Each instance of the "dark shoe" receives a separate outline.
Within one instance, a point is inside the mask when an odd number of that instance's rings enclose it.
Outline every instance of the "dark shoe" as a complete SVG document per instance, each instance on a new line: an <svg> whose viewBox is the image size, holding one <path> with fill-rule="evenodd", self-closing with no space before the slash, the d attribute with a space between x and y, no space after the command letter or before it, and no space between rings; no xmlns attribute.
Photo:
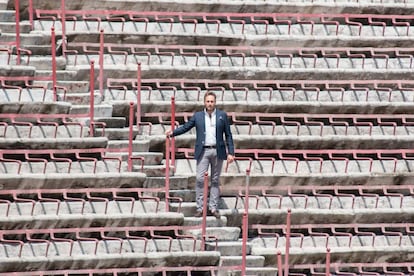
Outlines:
<svg viewBox="0 0 414 276"><path fill-rule="evenodd" d="M202 211L198 211L195 213L195 217L202 217L203 215Z"/></svg>
<svg viewBox="0 0 414 276"><path fill-rule="evenodd" d="M221 217L221 216L219 212L220 211L215 210L211 212L213 213L212 214L216 219L220 219Z"/></svg>

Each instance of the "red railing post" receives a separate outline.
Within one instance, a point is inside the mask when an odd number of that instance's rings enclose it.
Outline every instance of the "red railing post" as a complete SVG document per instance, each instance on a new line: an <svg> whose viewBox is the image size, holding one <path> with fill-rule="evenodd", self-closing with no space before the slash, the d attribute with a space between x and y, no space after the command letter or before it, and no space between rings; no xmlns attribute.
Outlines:
<svg viewBox="0 0 414 276"><path fill-rule="evenodd" d="M33 16L33 0L29 0L28 2L29 16L29 20L31 28L31 30L34 30L34 25L33 21L34 23Z"/></svg>
<svg viewBox="0 0 414 276"><path fill-rule="evenodd" d="M282 255L280 251L278 251L277 254L277 264L278 272L278 276L283 276L283 270L282 259Z"/></svg>
<svg viewBox="0 0 414 276"><path fill-rule="evenodd" d="M56 54L56 39L55 30L53 26L51 29L51 44L52 64L52 73L53 97L54 101L57 101L57 88L56 90L57 82L57 73Z"/></svg>
<svg viewBox="0 0 414 276"><path fill-rule="evenodd" d="M175 96L171 97L171 131L174 131L175 127L175 116L176 112L175 103ZM175 138L172 138L171 143L171 163L174 164L174 172L175 170Z"/></svg>
<svg viewBox="0 0 414 276"><path fill-rule="evenodd" d="M170 211L169 210L169 205L168 198L169 200L170 181L170 139L168 136L166 139L166 160L165 179L165 194L166 212Z"/></svg>
<svg viewBox="0 0 414 276"><path fill-rule="evenodd" d="M327 248L326 261L325 275L328 276L330 276L330 248Z"/></svg>
<svg viewBox="0 0 414 276"><path fill-rule="evenodd" d="M140 131L141 119L141 65L140 61L137 65L137 109L136 118L136 122L138 133L138 134L142 134L141 129Z"/></svg>
<svg viewBox="0 0 414 276"><path fill-rule="evenodd" d="M248 168L246 171L245 197L245 210L243 215L242 242L242 275L246 275L247 255L247 248L248 228L248 220L249 200L249 185L250 177L249 179L250 174L250 170Z"/></svg>
<svg viewBox="0 0 414 276"><path fill-rule="evenodd" d="M206 234L206 230L207 208L207 204L209 180L208 172L205 172L204 177L203 197L203 209L202 214L203 212L202 221L202 237L201 250L204 251L205 249Z"/></svg>
<svg viewBox="0 0 414 276"><path fill-rule="evenodd" d="M134 111L134 103L132 102L130 102L129 117L129 137L128 156L128 171L131 172L132 172L132 158L133 140L133 129Z"/></svg>
<svg viewBox="0 0 414 276"><path fill-rule="evenodd" d="M93 137L94 135L94 92L95 80L94 82L95 75L95 71L94 66L95 62L92 60L90 63L90 115L89 113L90 119L90 131L89 135Z"/></svg>
<svg viewBox="0 0 414 276"><path fill-rule="evenodd" d="M66 15L65 0L61 0L61 19L62 37L62 53L65 57L66 51Z"/></svg>
<svg viewBox="0 0 414 276"><path fill-rule="evenodd" d="M103 78L104 68L104 31L102 28L100 31L100 41L99 60L99 91L101 96L103 96L104 76Z"/></svg>
<svg viewBox="0 0 414 276"><path fill-rule="evenodd" d="M289 275L289 255L290 243L291 225L291 209L288 209L287 215L286 230L286 239L285 258L285 264L284 262L285 267L284 271L284 275L287 276Z"/></svg>
<svg viewBox="0 0 414 276"><path fill-rule="evenodd" d="M20 9L19 0L15 0L15 25L16 39L15 44L16 42L16 51L17 57L16 64L19 65L20 65L20 46L21 42L20 33Z"/></svg>

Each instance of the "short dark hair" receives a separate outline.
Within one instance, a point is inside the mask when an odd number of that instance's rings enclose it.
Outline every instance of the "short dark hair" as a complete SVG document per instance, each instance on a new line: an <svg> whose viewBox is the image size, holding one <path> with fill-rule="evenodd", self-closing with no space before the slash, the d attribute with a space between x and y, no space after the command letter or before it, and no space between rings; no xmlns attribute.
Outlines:
<svg viewBox="0 0 414 276"><path fill-rule="evenodd" d="M205 100L207 96L213 96L215 99L216 101L216 94L215 93L211 91L207 91L204 96L204 100Z"/></svg>

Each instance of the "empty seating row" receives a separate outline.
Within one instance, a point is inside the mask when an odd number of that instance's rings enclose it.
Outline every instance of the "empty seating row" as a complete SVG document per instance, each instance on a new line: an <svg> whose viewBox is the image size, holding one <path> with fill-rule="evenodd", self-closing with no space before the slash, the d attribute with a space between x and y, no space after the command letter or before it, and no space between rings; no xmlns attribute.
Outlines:
<svg viewBox="0 0 414 276"><path fill-rule="evenodd" d="M314 135L318 136L331 135L408 135L413 132L414 122L414 115L406 114L313 114L281 113L239 112L227 112L232 125L231 127L233 134L264 135ZM172 116L170 112L150 112L142 114L141 123L147 122L148 128L148 135L164 134L166 129L171 126L171 122ZM174 112L175 124L182 124L186 122L193 116L193 112ZM156 128L162 126L161 130Z"/></svg>
<svg viewBox="0 0 414 276"><path fill-rule="evenodd" d="M249 188L249 201L246 203L247 196L245 191L246 187L233 187L225 185L221 188L223 197L223 209L244 209L247 203L249 209L270 209L274 208L279 209L283 208L288 209L302 208L307 209L347 209L347 210L371 208L411 208L414 204L413 199L414 187L407 185L400 185L396 186L390 185L355 185L351 186L339 185L334 186L330 185L321 186L311 185L299 186L293 184L289 186L279 186L271 187L267 186L251 185Z"/></svg>
<svg viewBox="0 0 414 276"><path fill-rule="evenodd" d="M273 149L247 148L247 149L235 149L236 159L235 164L231 164L222 169L226 172L234 174L244 174L247 170L256 175L300 174L309 175L313 174L350 173L407 173L413 171L413 157L414 151L411 149L292 149ZM180 154L180 158L176 158L175 168L178 175L186 175L194 173L196 164L193 155L194 148L177 148L176 152Z"/></svg>
<svg viewBox="0 0 414 276"><path fill-rule="evenodd" d="M204 67L246 67L251 69L256 67L271 68L300 68L363 69L411 69L413 65L413 56L414 48L333 47L303 47L299 48L289 47L274 47L211 45L176 45L103 43L83 42L72 42L67 45L66 56L68 65L76 65L89 64L91 60L98 60L102 58L104 64L115 64L122 65L142 63L148 65Z"/></svg>
<svg viewBox="0 0 414 276"><path fill-rule="evenodd" d="M388 14L322 14L314 13L310 14L304 13L238 13L188 12L138 11L130 10L48 10L36 9L34 15L34 22L32 22L34 29L50 30L51 26L60 28L56 21L60 22L63 16L66 23L65 29L69 31L98 31L102 29L112 32L167 33L175 34L200 35L210 34L249 35L291 35L312 36L316 34L322 36L353 36L357 37L376 36L388 37L393 36L410 36L414 30L411 26L412 15Z"/></svg>
<svg viewBox="0 0 414 276"><path fill-rule="evenodd" d="M378 79L358 80L311 80L307 79L299 80L265 80L255 79L249 80L227 79L190 79L186 78L178 79L149 79L143 78L137 94L137 78L119 78L109 77L106 84L108 91L104 94L108 100L136 100L138 96L144 101L170 101L172 96L181 101L201 101L206 90L216 92L218 101L248 101L252 102L302 101L341 102L375 102L379 101L390 102L412 102L414 98L414 82L407 80L382 80Z"/></svg>

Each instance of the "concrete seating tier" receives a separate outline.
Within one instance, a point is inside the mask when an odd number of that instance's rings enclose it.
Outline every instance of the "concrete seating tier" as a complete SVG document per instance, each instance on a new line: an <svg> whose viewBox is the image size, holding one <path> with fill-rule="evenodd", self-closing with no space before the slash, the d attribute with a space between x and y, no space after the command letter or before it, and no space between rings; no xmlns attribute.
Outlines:
<svg viewBox="0 0 414 276"><path fill-rule="evenodd" d="M177 67L181 66L196 67L247 67L251 69L262 67L266 68L309 68L322 69L329 68L334 69L341 68L364 69L370 70L375 69L412 69L412 48L379 48L367 47L363 48L357 47L303 47L299 48L285 47L274 47L236 46L194 45L125 44L107 43L102 44L90 42L80 42L68 44L67 64L72 66L90 64L92 60L97 61L101 59L100 53L102 48L102 61L104 65L125 64L124 65L141 63L145 65L172 66Z"/></svg>
<svg viewBox="0 0 414 276"><path fill-rule="evenodd" d="M72 173L74 174L66 173L53 173L43 174L39 173L35 174L0 174L0 181L2 189L8 190L12 190L17 188L22 189L50 189L73 188L86 188L90 187L92 182L94 188L100 188L121 187L125 188L136 187L142 187L146 181L146 177L143 173L137 172L124 172L120 173L114 172L107 173L101 172L96 174L88 173Z"/></svg>
<svg viewBox="0 0 414 276"><path fill-rule="evenodd" d="M413 85L412 81L396 80L327 80L311 80L307 79L301 80L237 80L189 79L143 79L140 91L142 101L170 101L173 95L177 101L198 102L202 100L205 91L213 91L217 94L219 102L224 101L247 101L253 103L258 101L263 103L270 102L276 104L280 101L286 102L293 101L297 102L302 101L308 102L313 101L334 103L339 102L404 102L413 100ZM137 97L137 78L109 78L106 85L108 89L103 92L107 101L120 101L124 100L135 101Z"/></svg>
<svg viewBox="0 0 414 276"><path fill-rule="evenodd" d="M185 12L208 11L214 10L221 12L243 12L246 10L253 12L276 12L325 13L342 13L352 12L363 13L367 11L380 10L384 13L407 14L414 14L410 11L414 7L406 0L402 1L396 0L383 0L381 3L368 0L360 0L353 2L334 0L325 1L323 0L297 0L293 1L279 0L275 0L258 3L254 1L247 0L223 2L223 1L208 3L201 5L192 1L185 1L177 3L170 3L167 5L162 1L141 1L138 3L131 3L122 1L102 0L99 7L103 9L115 10L170 11L181 11ZM81 0L78 0L67 3L67 9L94 10L95 6L87 1ZM47 7L51 9L60 9L60 3L53 3L52 5L46 0L42 0L37 3L36 8ZM14 3L9 1L7 8L13 9ZM22 10L28 6L22 5Z"/></svg>

